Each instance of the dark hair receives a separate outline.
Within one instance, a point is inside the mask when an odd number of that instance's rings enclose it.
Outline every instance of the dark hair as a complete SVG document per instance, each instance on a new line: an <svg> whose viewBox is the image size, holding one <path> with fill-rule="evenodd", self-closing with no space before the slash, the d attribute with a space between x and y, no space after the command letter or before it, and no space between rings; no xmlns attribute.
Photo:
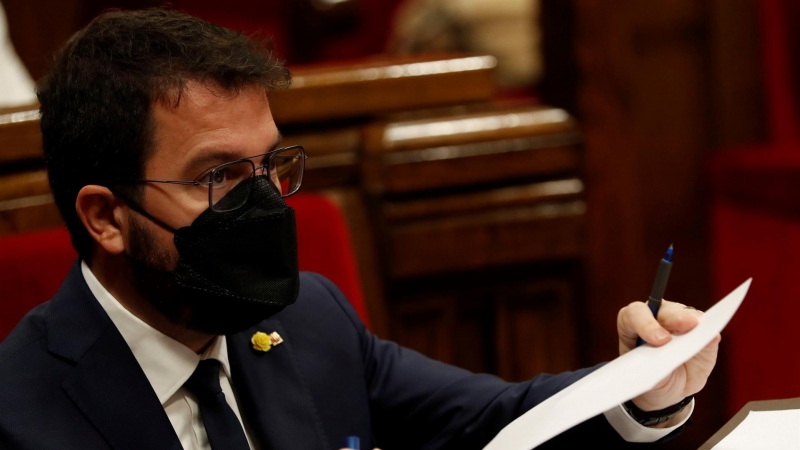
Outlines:
<svg viewBox="0 0 800 450"><path fill-rule="evenodd" d="M288 87L292 78L280 61L272 57L269 41L249 37L177 11L166 9L149 9L136 11L116 11L103 14L73 36L56 55L50 72L38 82L37 91L40 104L43 145L49 180L56 204L71 234L73 245L83 259L89 259L94 243L76 213L75 204L78 193L83 186L94 184L109 186L115 178L138 179L143 177L152 139L151 106L157 102L167 105L177 105L188 81L210 82L227 92L239 92L243 87L256 85L268 92ZM116 188L130 198L140 201L142 190L141 185Z"/></svg>

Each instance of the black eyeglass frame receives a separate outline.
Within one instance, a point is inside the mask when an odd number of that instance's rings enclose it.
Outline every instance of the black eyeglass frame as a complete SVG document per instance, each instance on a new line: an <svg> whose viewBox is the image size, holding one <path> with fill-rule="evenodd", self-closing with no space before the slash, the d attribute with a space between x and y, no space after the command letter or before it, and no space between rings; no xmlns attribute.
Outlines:
<svg viewBox="0 0 800 450"><path fill-rule="evenodd" d="M158 183L180 185L202 186L207 184L210 209L214 210L213 206L213 193L211 187L213 177L215 173L232 165L241 163L246 161L250 163L252 167L252 172L251 177L255 176L256 169L266 168L268 173L274 157L283 152L290 150L300 149L302 158L302 169L300 173L300 178L295 189L286 194L280 193L281 198L286 198L298 192L301 186L305 169L305 162L308 158L302 145L293 145L272 150L263 154L255 155L228 162L212 168L208 173L209 182L200 181L173 180L137 179L139 180L127 179L118 179L113 181L116 183L128 183L132 184L145 183ZM257 167L251 159L269 156L267 164L263 164ZM276 190L279 188L275 186Z"/></svg>

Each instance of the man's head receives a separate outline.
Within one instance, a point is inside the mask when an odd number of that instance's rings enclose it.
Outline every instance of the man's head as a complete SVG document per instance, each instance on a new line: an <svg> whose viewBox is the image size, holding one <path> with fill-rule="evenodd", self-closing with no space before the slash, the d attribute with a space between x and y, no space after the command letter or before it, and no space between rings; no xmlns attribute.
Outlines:
<svg viewBox="0 0 800 450"><path fill-rule="evenodd" d="M264 93L289 86L289 72L273 58L264 43L176 11L156 9L107 13L97 18L74 36L56 56L51 72L39 82L37 93L41 104L43 144L51 186L57 205L71 233L74 245L83 259L90 260L95 241L86 230L75 208L79 191L86 185L110 186L113 180L151 177L146 171L152 158L175 164L173 142L158 141L157 134L167 135L171 131L159 128L161 118L170 118L183 106L187 90L194 94L190 100L202 108L215 99L235 99L240 93L247 97L263 97L263 107L269 112ZM144 193L143 185L118 187L130 198L141 200ZM150 163L153 170L165 169Z"/></svg>
<svg viewBox="0 0 800 450"><path fill-rule="evenodd" d="M198 221L206 224L205 235L194 238L202 241L240 216L249 218L238 225L240 231L266 215L257 211L271 200L246 206L256 211L214 216L210 210L210 170L222 164L271 151L281 140L265 94L289 85L290 75L262 44L243 35L169 9L105 13L75 35L57 55L52 70L39 84L37 91L41 105L43 143L52 192L81 257L88 262L98 258L112 270L130 275L129 287L170 321L199 331L215 333L235 330L245 313L253 317L269 311L258 300L245 302L227 323L218 316L217 301L199 294L216 289L215 298L252 298L235 290L247 290L245 273L284 272L283 292L291 294L296 273L296 254L293 268L269 267L262 261L247 258L263 249L249 247L257 242L225 247L231 233L214 235L215 247L227 253L224 267L239 265L233 289L229 283L212 284L207 276L191 295L176 295L176 289L189 280L174 281L180 269L194 277L198 268L179 265L199 246L192 244L178 252L179 233L174 232ZM249 228L252 236L271 225L259 222L259 229ZM154 183L141 180L171 180L185 183ZM199 266L215 263L202 258L195 258ZM215 267L206 267L211 278L219 274ZM257 158L254 168L268 161Z"/></svg>

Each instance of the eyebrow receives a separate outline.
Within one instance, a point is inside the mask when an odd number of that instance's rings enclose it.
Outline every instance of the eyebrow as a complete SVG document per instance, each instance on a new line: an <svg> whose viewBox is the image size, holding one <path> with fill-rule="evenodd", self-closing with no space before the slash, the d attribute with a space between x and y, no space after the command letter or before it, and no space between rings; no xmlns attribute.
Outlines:
<svg viewBox="0 0 800 450"><path fill-rule="evenodd" d="M241 157L241 154L232 151L220 150L214 150L194 158L190 161L184 170L185 176L198 176L219 165L236 160L251 158L252 156ZM270 152L278 148L283 139L282 135L279 131L276 139L265 151L265 153Z"/></svg>

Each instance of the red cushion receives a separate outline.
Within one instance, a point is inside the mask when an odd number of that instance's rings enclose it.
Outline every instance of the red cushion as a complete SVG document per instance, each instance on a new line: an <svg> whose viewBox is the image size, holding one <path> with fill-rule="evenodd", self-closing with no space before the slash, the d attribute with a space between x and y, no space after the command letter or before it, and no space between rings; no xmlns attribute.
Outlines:
<svg viewBox="0 0 800 450"><path fill-rule="evenodd" d="M350 235L343 216L337 205L327 198L316 194L300 194L288 198L287 203L295 209L297 224L299 263L301 270L320 273L335 283L346 296L364 323L369 326L368 316Z"/></svg>
<svg viewBox="0 0 800 450"><path fill-rule="evenodd" d="M6 337L16 324L30 309L47 300L55 294L77 256L70 242L69 234L64 227L46 231L5 236L0 237L0 289L2 305L0 312L0 340Z"/></svg>
<svg viewBox="0 0 800 450"><path fill-rule="evenodd" d="M17 323L30 309L52 297L56 292L77 256L71 245L69 235L65 227L44 231L0 237L0 338L4 339ZM290 198L288 203L296 210L300 270L320 273L335 283L347 297L363 321L368 325L368 318L348 230L343 217L337 206L325 197L312 194L300 194Z"/></svg>

